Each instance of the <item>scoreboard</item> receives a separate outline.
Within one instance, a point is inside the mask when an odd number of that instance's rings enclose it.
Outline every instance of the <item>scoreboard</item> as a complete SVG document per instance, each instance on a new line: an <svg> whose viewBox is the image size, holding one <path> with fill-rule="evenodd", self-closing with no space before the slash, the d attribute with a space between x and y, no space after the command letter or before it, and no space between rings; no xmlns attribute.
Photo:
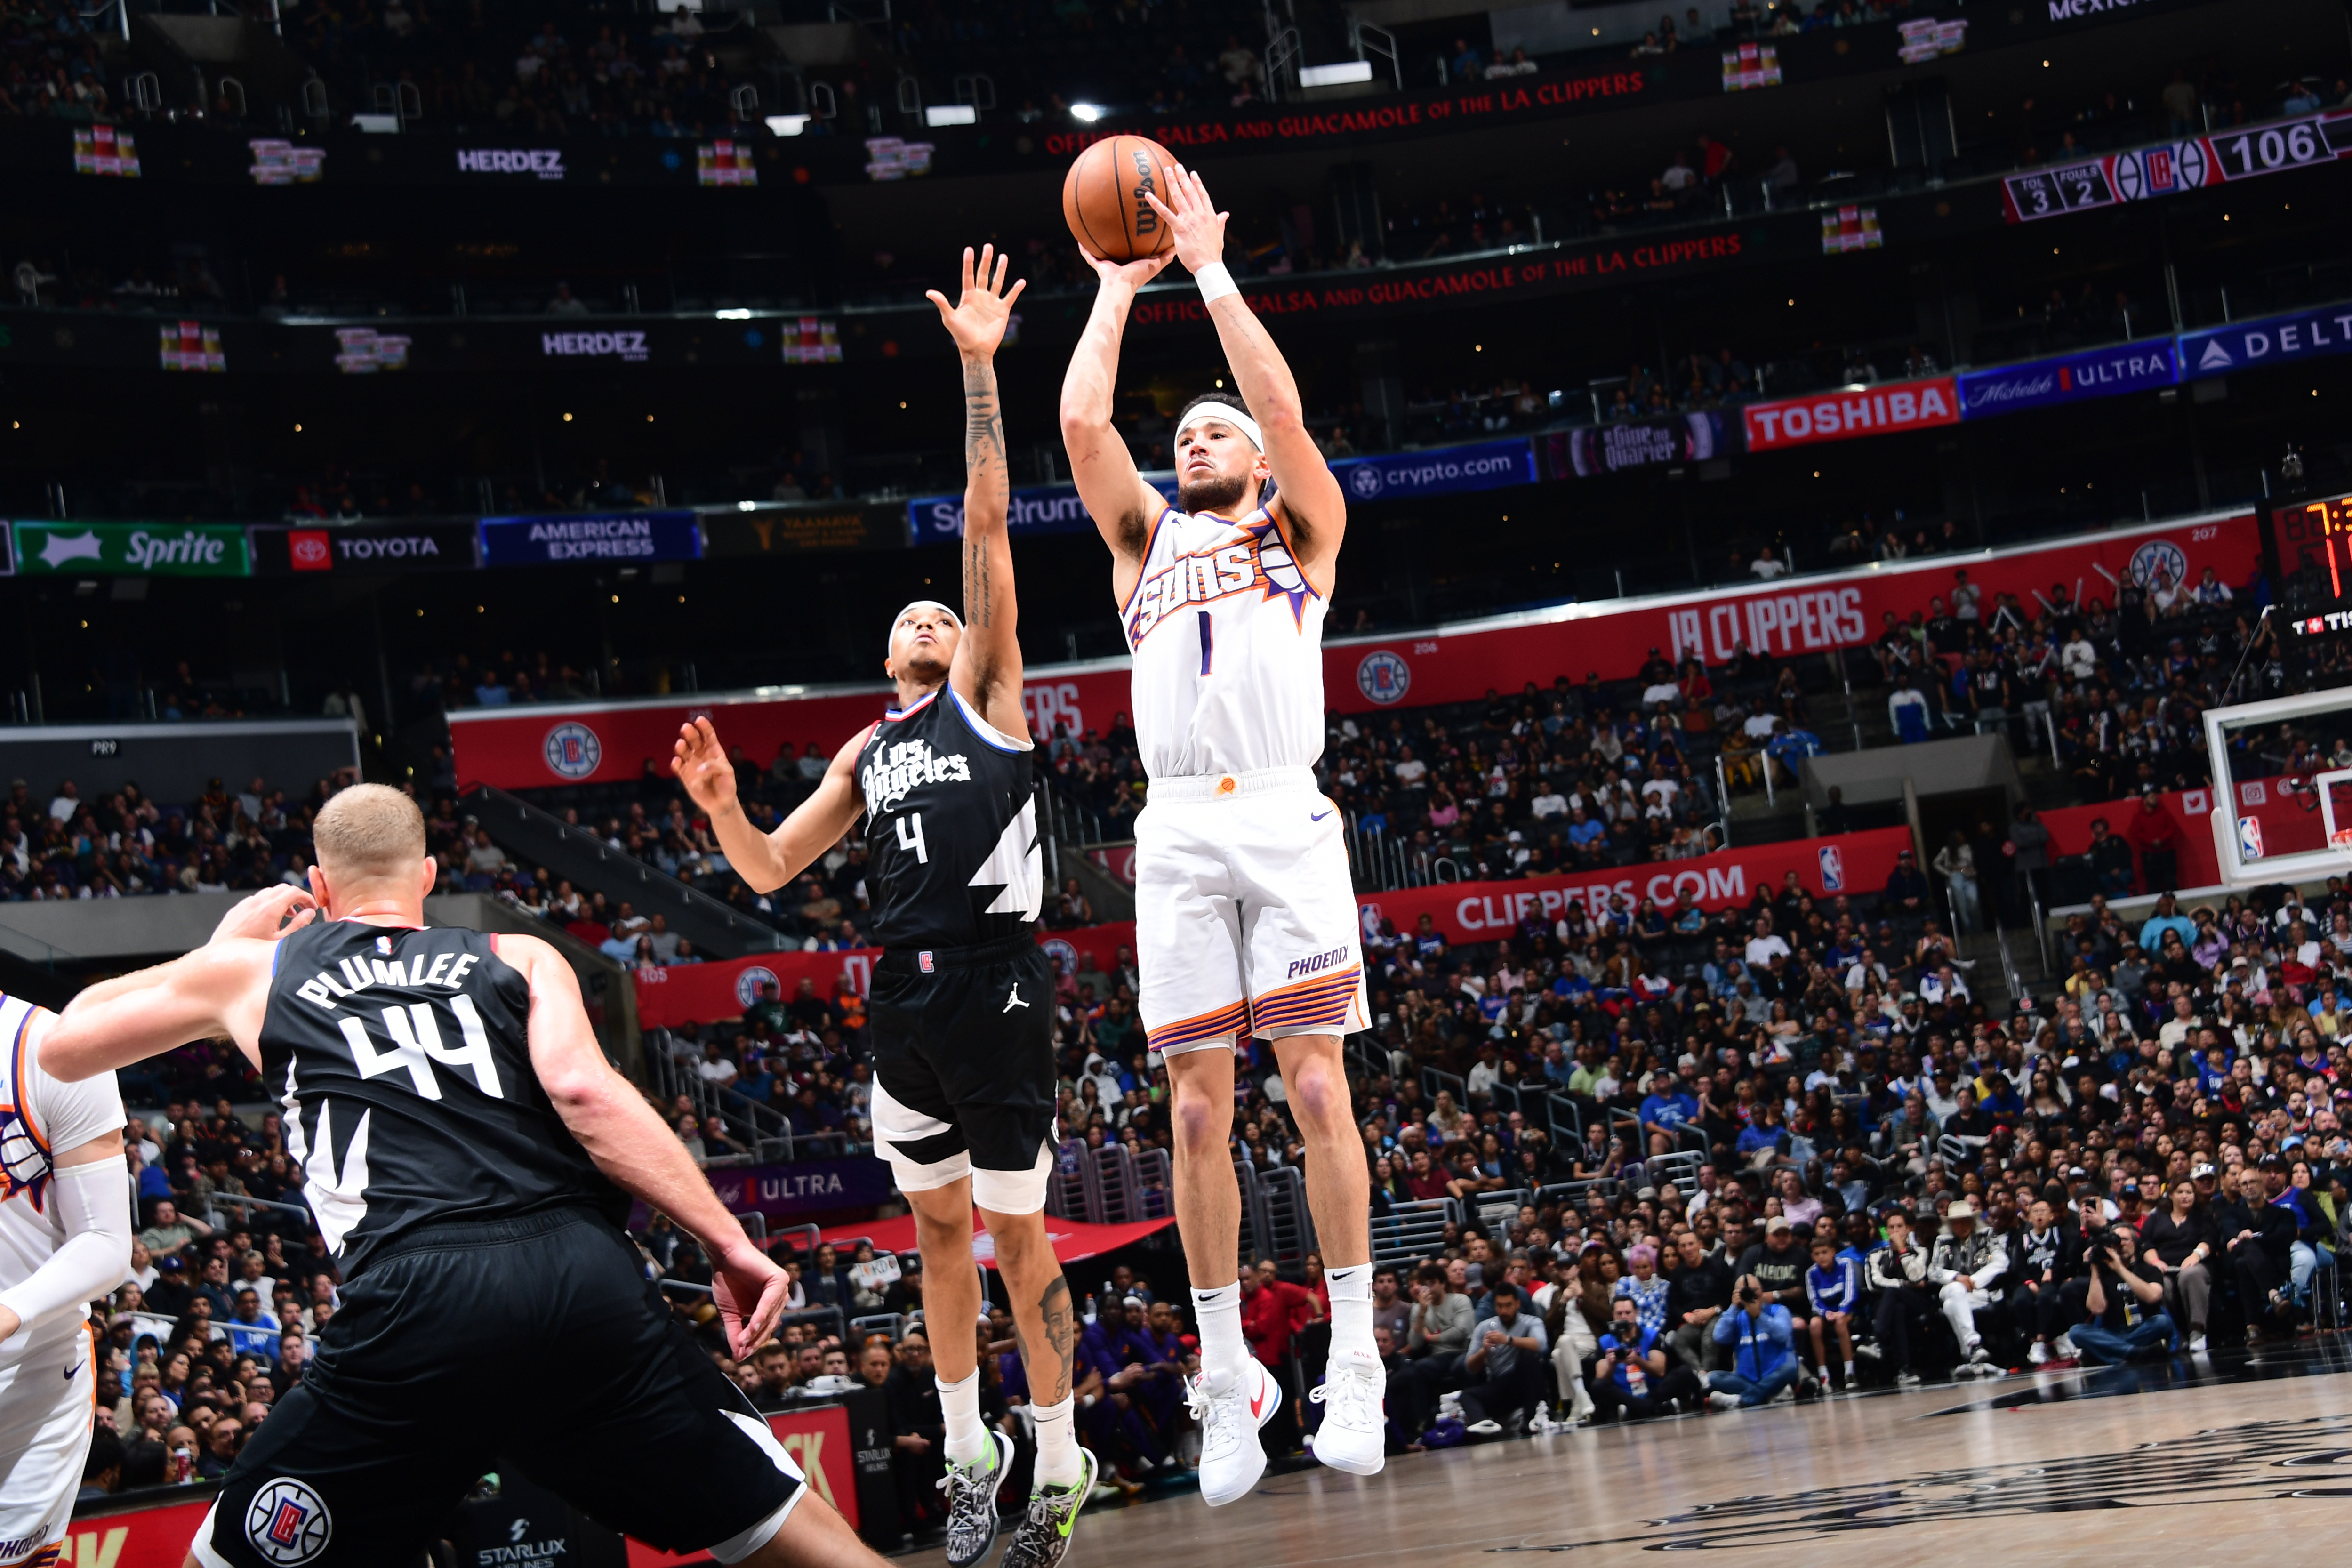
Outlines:
<svg viewBox="0 0 2352 1568"><path fill-rule="evenodd" d="M2272 510L2273 538L2284 586L2282 601L2289 634L2305 637L2334 635L2352 630L2352 493L2300 502L2274 504Z"/></svg>

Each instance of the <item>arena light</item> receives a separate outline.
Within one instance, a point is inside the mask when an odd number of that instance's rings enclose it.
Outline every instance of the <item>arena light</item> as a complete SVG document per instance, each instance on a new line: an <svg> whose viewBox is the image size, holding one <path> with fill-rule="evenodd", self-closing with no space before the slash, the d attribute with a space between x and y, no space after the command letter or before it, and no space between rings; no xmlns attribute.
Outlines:
<svg viewBox="0 0 2352 1568"><path fill-rule="evenodd" d="M1327 65L1305 67L1298 72L1301 88L1313 88L1366 82L1372 80L1372 65L1369 59Z"/></svg>
<svg viewBox="0 0 2352 1568"><path fill-rule="evenodd" d="M1071 104L1068 110L1071 118L1082 122L1090 123L1099 121L1106 111L1101 105L1083 101Z"/></svg>
<svg viewBox="0 0 2352 1568"><path fill-rule="evenodd" d="M929 105L923 110L926 127L935 127L976 124L978 118L977 109L971 104Z"/></svg>
<svg viewBox="0 0 2352 1568"><path fill-rule="evenodd" d="M779 137L793 137L803 134L811 116L804 114L780 114L766 117L765 123L773 134Z"/></svg>
<svg viewBox="0 0 2352 1568"><path fill-rule="evenodd" d="M751 319L753 313L749 308L731 308L719 310L715 312L716 319L732 321Z"/></svg>

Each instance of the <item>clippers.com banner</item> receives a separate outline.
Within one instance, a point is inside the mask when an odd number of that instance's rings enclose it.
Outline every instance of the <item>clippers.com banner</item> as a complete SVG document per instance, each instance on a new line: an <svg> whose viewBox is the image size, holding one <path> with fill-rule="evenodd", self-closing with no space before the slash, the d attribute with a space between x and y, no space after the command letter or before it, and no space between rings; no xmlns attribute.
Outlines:
<svg viewBox="0 0 2352 1568"><path fill-rule="evenodd" d="M649 1029L738 1019L760 998L763 985L776 984L779 999L788 1005L797 994L801 980L808 978L819 998L831 998L840 990L865 995L879 948L822 952L790 951L761 953L730 962L635 970L634 976L640 1024ZM1039 941L1064 972L1088 968L1108 973L1116 963L1120 947L1133 950L1136 928L1131 921L1067 931L1040 931Z"/></svg>
<svg viewBox="0 0 2352 1568"><path fill-rule="evenodd" d="M1457 883L1364 896L1358 902L1409 937L1424 913L1450 942L1482 942L1510 935L1530 912L1554 921L1574 902L1598 917L1618 898L1633 910L1646 898L1667 909L1678 896L1708 911L1746 904L1758 888L1779 888L1791 871L1814 897L1878 893L1911 841L1907 829L1896 827L1797 842L1736 848L1681 862L1650 863L1610 871L1506 882Z"/></svg>
<svg viewBox="0 0 2352 1568"><path fill-rule="evenodd" d="M2029 608L2058 584L2075 598L2113 601L2126 581L2147 589L2197 581L2207 566L2233 588L2246 584L2260 568L2259 519L2252 512L2099 534L2055 544L1918 559L1843 574L1698 594L1580 605L1395 637L1346 639L1325 647L1325 704L1341 713L1479 700L1490 689L1636 676L1653 652L1675 660L1689 653L1717 664L1740 648L1779 657L1861 647L1880 636L1886 613L1904 620L1950 589L1959 570L1988 595L2014 593ZM767 768L784 746L797 757L813 742L826 758L892 703L891 689L877 686L817 689L801 696L457 710L449 716L459 779L516 790L638 778L650 767L666 775L680 724L707 714L742 767ZM1073 737L1108 731L1129 708L1129 673L1125 659L1030 669L1022 698L1034 736L1048 742L1063 725Z"/></svg>

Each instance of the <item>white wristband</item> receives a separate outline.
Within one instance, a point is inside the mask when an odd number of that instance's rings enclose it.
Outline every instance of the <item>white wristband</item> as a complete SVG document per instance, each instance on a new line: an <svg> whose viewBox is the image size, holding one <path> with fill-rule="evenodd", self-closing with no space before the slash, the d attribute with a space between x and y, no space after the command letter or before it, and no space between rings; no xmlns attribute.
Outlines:
<svg viewBox="0 0 2352 1568"><path fill-rule="evenodd" d="M1203 304L1213 303L1221 298L1240 292L1225 265L1220 260L1200 269L1193 275Z"/></svg>

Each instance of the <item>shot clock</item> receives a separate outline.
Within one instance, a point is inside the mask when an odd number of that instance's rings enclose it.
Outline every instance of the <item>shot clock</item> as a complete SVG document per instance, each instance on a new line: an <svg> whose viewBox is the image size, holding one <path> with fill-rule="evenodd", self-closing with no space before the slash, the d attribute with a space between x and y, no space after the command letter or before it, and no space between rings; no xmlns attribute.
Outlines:
<svg viewBox="0 0 2352 1568"><path fill-rule="evenodd" d="M2286 588L2282 607L2290 618L2287 630L2296 636L2325 636L2352 631L2352 493L2273 506L2273 535Z"/></svg>

